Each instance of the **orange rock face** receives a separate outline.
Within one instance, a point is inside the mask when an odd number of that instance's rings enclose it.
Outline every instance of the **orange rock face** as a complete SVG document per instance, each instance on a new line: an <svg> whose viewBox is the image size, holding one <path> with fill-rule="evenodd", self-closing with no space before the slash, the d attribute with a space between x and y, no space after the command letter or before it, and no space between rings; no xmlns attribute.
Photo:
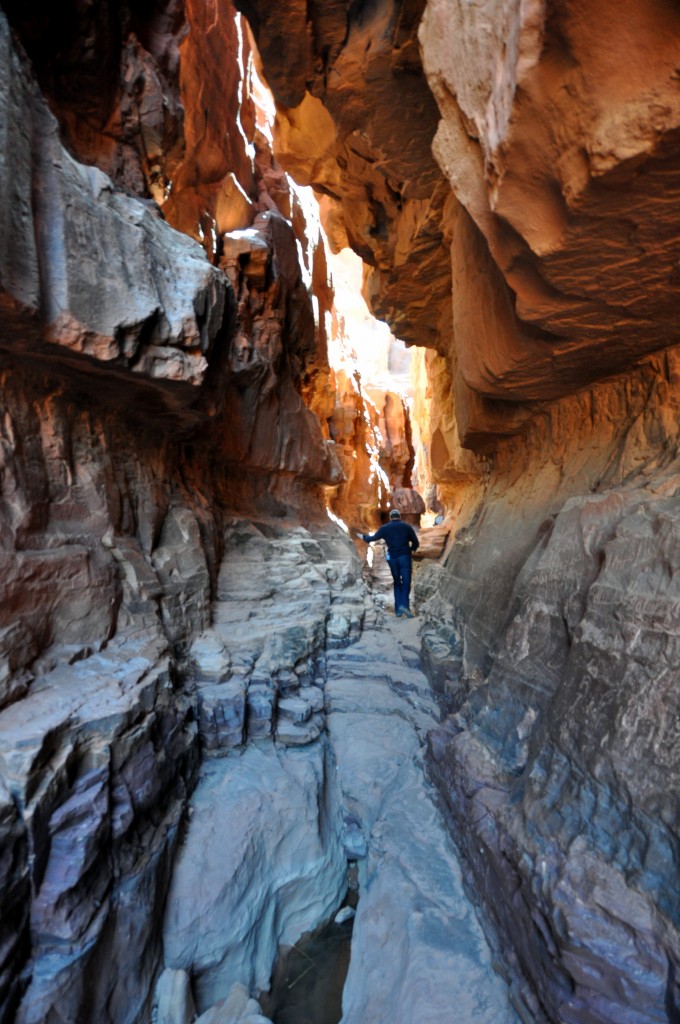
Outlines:
<svg viewBox="0 0 680 1024"><path fill-rule="evenodd" d="M677 243L673 217L678 99L673 74L677 17L666 4L631 4L611 35L612 4L602 1L584 15L579 5L528 4L518 13L494 2L453 11L445 0L399 5L386 2L345 19L344 8L312 9L307 23L301 5L286 5L288 30L284 38L265 4L244 1L279 108L277 145L280 159L296 176L332 198L331 234L338 245L347 240L368 263L366 292L376 313L387 318L397 336L447 352L455 385L460 436L465 444L488 447L489 439L517 431L528 416L521 404L570 393L593 380L625 370L646 353L678 342L675 324ZM438 118L424 89L416 35L422 13L418 36L424 69L439 108ZM428 160L431 145L451 193Z"/></svg>
<svg viewBox="0 0 680 1024"><path fill-rule="evenodd" d="M217 248L219 236L225 232L248 227L256 212L257 190L255 180L255 107L249 92L251 80L247 70L252 57L246 32L230 3L209 5L189 0L185 8L189 29L180 44L180 95L184 112L184 151L179 159L169 161L165 173L170 186L168 194L162 196L164 213L176 228L194 236L200 228L204 236L214 235L211 249ZM206 247L210 252L211 240L207 237Z"/></svg>
<svg viewBox="0 0 680 1024"><path fill-rule="evenodd" d="M442 114L434 145L435 153L468 217L457 214L453 227L454 334L461 375L470 387L490 397L543 399L572 391L590 380L625 369L642 354L679 341L675 324L677 239L672 210L678 188L676 133L680 112L673 71L680 22L669 4L627 3L624 17L606 0L588 6L587 16L581 4L528 3L516 15L497 3L452 11L449 4L430 0L420 30L424 65ZM482 324L469 313L482 310Z"/></svg>
<svg viewBox="0 0 680 1024"><path fill-rule="evenodd" d="M411 474L413 462L413 447L411 442L408 411L400 395L371 388L364 391L356 375L349 377L341 370L336 375L336 405L329 424L331 436L336 445L345 478L330 501L333 512L355 529L372 530L380 523L380 513L386 514L390 507L398 507L404 512L419 516L424 510L421 501L411 495Z"/></svg>
<svg viewBox="0 0 680 1024"><path fill-rule="evenodd" d="M422 361L417 415L436 500L456 513L457 536L427 607L437 624L424 644L432 675L454 715L431 738L431 760L456 834L464 836L469 873L488 900L487 914L515 956L528 1018L613 1024L678 1016L678 935L675 909L677 760L673 766L666 724L677 715L677 698L669 683L677 661L676 535L678 482L677 272L680 94L677 87L679 11L665 0L500 2L344 5L287 4L276 16L256 0L243 0L277 101L280 161L332 200L328 229L337 246L347 239L369 266L364 291L398 336L436 349ZM438 106L422 101L423 70ZM295 38L281 39L279 13ZM418 184L411 157L421 151ZM430 146L441 173L432 170Z"/></svg>
<svg viewBox="0 0 680 1024"><path fill-rule="evenodd" d="M421 68L416 34L423 7L421 0L377 4L363 10L351 9L348 15L344 4L313 6L308 24L305 6L294 2L274 10L264 2L242 0L237 6L248 16L261 54L267 80L278 103L276 156L296 179L330 198L334 204L332 238L337 246L349 243L368 265L365 291L376 314L388 320L395 334L411 343L438 345L440 323L448 317L450 274L443 237L441 211L448 189L429 151L436 126L437 112Z"/></svg>

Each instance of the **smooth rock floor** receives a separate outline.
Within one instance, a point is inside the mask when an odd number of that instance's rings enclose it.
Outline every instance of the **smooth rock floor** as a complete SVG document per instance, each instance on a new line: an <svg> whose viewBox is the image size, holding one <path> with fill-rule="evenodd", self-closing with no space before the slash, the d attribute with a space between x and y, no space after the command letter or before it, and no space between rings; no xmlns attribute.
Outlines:
<svg viewBox="0 0 680 1024"><path fill-rule="evenodd" d="M364 600L361 638L344 646L327 644L324 661L325 728L319 739L295 749L267 737L207 762L192 798L188 829L176 867L166 912L164 939L166 967L189 974L198 1009L207 1021L225 1024L252 1019L222 1012L230 992L242 986L253 995L267 988L279 945L289 945L334 915L347 887L348 862L357 864L360 889L341 1024L513 1024L519 1020L510 1005L507 985L493 969L491 953L472 906L464 892L456 851L435 803L435 791L424 775L425 738L439 720L439 710L419 663L419 619L395 618L384 579L378 574ZM330 579L331 606L339 585ZM257 615L257 601L250 606L251 626Z"/></svg>
<svg viewBox="0 0 680 1024"><path fill-rule="evenodd" d="M433 799L435 793L423 774L423 740L439 716L426 679L417 667L419 650L418 619L406 620L378 610L373 625L365 629L357 645L329 654L327 692L329 709L328 728L337 764L337 775L345 815L358 822L367 844L367 857L360 862L360 897L354 926L350 966L344 992L342 1024L506 1024L519 1020L509 1003L507 986L492 968L490 951L472 906L464 892L456 851Z"/></svg>

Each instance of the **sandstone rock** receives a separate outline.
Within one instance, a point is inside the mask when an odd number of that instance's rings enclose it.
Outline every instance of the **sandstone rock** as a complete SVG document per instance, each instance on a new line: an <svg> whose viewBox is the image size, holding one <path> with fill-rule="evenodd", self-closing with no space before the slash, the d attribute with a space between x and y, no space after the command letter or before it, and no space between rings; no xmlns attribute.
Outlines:
<svg viewBox="0 0 680 1024"><path fill-rule="evenodd" d="M446 547L450 534L450 530L448 526L444 525L428 527L418 529L419 549L415 552L414 557L418 559L438 559L443 553Z"/></svg>
<svg viewBox="0 0 680 1024"><path fill-rule="evenodd" d="M246 689L244 680L237 677L219 685L200 685L197 690L199 731L204 750L211 754L223 753L243 742L246 719ZM248 706L249 715L254 714L252 703L249 699Z"/></svg>
<svg viewBox="0 0 680 1024"><path fill-rule="evenodd" d="M48 7L31 12L12 0L4 5L7 15L29 56L41 87L58 119L68 149L81 163L100 166L127 194L148 195L147 188L163 190L167 156L181 144L182 115L177 84L178 61L177 44L184 27L182 17L172 8L151 11L133 6L120 11L103 4L94 10L79 0L70 0L59 12Z"/></svg>
<svg viewBox="0 0 680 1024"><path fill-rule="evenodd" d="M345 862L334 825L337 808L324 802L324 752L319 744L300 751L275 750L272 746L248 746L241 756L211 763L193 795L191 825L176 864L163 926L166 965L189 970L195 978L195 991L199 1012L209 1008L239 981L250 991L266 989L278 943L293 943L300 934L331 914L340 901L345 882Z"/></svg>
<svg viewBox="0 0 680 1024"><path fill-rule="evenodd" d="M641 484L567 502L517 580L512 614L486 678L470 685L468 700L440 732L432 735L433 770L442 782L452 821L477 820L475 833L462 841L472 868L488 895L488 913L513 947L519 967L553 1017L607 1021L663 1019L668 1003L668 958L677 956L668 880L669 824L674 818L666 709L673 706L665 687L667 658L674 659L676 597L671 584L677 479L674 470ZM522 898L531 909L519 927L510 890L533 894ZM623 989L617 981L630 970L630 935L634 935L635 966ZM444 670L454 675L453 658ZM664 539L650 546L652 534Z"/></svg>
<svg viewBox="0 0 680 1024"><path fill-rule="evenodd" d="M44 151L39 153L37 171L40 188L35 200L37 226L41 239L41 251L51 252L41 265L46 339L74 353L90 356L103 365L151 378L196 386L203 381L212 344L224 316L225 286L199 249L154 216L145 206L113 192L110 181L100 172L77 165L60 147L54 131L43 125ZM106 273L109 284L103 295L96 286ZM77 253L70 239L80 237ZM132 293L125 282L129 279L136 284Z"/></svg>
<svg viewBox="0 0 680 1024"><path fill-rule="evenodd" d="M382 627L363 634L361 641L324 654L332 732L308 746L307 730L320 728L322 720L316 712L309 717L308 693L322 694L318 687L306 685L277 701L276 744L262 740L205 767L191 802L188 828L173 879L164 928L165 963L192 974L202 1019L244 1021L247 992L267 987L277 944L288 944L336 910L347 884L346 860L360 861L359 959L368 981L350 979L346 997L351 1019L403 1021L441 1016L454 998L493 1021L514 1021L500 980L491 976L488 950L461 890L450 893L456 858L423 780L420 754L426 733L439 715L424 675L418 671L415 623L392 622L393 633ZM249 565L252 602L257 588L276 572L278 606L287 609L282 643L269 645L269 668L308 649L309 626L292 628L291 614L322 617L335 606L329 594L320 602L330 575L333 599L347 600L347 572L326 573L317 542L305 531L267 524L234 523L227 534L221 575L224 599L235 567ZM371 928L386 915L409 922L407 947L375 941ZM258 679L258 660L248 684L249 695L274 693ZM280 628L274 605L260 609L271 632ZM327 541L328 550L352 563L352 548ZM319 574L299 574L307 552ZM253 632L262 627L252 609L243 609ZM220 634L227 649L235 642L233 617L230 634ZM426 999L414 980L428 978ZM451 956L460 963L460 971L451 971ZM417 989L417 1007L409 994ZM214 685L217 692L231 684Z"/></svg>
<svg viewBox="0 0 680 1024"><path fill-rule="evenodd" d="M77 163L60 144L56 123L30 76L13 53L7 23L3 15L0 30L6 66L0 100L9 124L31 126L30 140L24 135L10 176L6 163L0 175L1 207L19 213L4 236L11 246L13 272L3 271L3 305L10 310L39 314L39 321L19 345L13 338L4 338L5 351L36 351L38 325L47 346L38 348L44 358L65 360L80 366L85 355L104 371L189 387L180 402L187 402L196 386L203 381L212 344L224 318L225 286L222 277L208 264L199 247L177 233L151 212L147 205L115 191L109 178L96 168Z"/></svg>
<svg viewBox="0 0 680 1024"><path fill-rule="evenodd" d="M343 845L343 849L348 861L354 861L362 859L366 857L368 852L368 844L359 822L353 819L345 820L341 836ZM342 911L335 917L336 923Z"/></svg>
<svg viewBox="0 0 680 1024"><path fill-rule="evenodd" d="M19 819L14 826L4 814L5 849L13 849L17 864L3 874L4 942L10 956L3 980L5 1005L16 1005L16 1020L30 1024L58 1015L75 1019L93 1011L101 1021L136 1021L149 1010L160 951L153 920L161 905L183 803L185 781L190 777L195 734L188 720L188 704L171 693L167 663L157 637L139 635L113 643L106 652L54 670L32 686L28 696L1 712L3 778ZM23 878L29 880L35 896L25 907L30 914L30 943L25 920L15 909ZM20 955L25 981L20 989L10 979L20 977L15 956ZM22 832L28 842L22 850Z"/></svg>
<svg viewBox="0 0 680 1024"><path fill-rule="evenodd" d="M23 622L17 622L0 630L0 708L25 695L31 678L29 674L21 671L22 667L34 660L34 656L37 652L37 648L29 630Z"/></svg>
<svg viewBox="0 0 680 1024"><path fill-rule="evenodd" d="M189 975L184 971L179 970L165 969L160 976L156 989L156 1024L191 1024L195 1019L195 1008L191 991Z"/></svg>
<svg viewBox="0 0 680 1024"><path fill-rule="evenodd" d="M626 29L601 46L608 31L607 4L596 4L583 21L569 3L553 18L542 5L512 13L502 5L486 4L483 9L452 11L447 3L429 0L420 33L424 64L442 116L435 143L435 153L466 213L456 217L453 248L454 328L463 377L477 392L494 397L544 398L570 392L590 379L630 367L638 355L675 341L664 309L669 290L654 283L666 277L670 249L664 244L643 251L630 242L665 230L658 219L657 198L676 176L673 136L679 115L666 70L671 55L665 44L678 31L673 16L656 18L644 4L633 6ZM646 57L637 51L629 67L625 57L629 29L657 42Z"/></svg>
<svg viewBox="0 0 680 1024"><path fill-rule="evenodd" d="M304 723L309 719L312 710L309 704L303 699L299 697L288 697L278 701L277 710L280 717L287 719L294 723Z"/></svg>
<svg viewBox="0 0 680 1024"><path fill-rule="evenodd" d="M228 651L223 641L214 630L204 632L192 643L190 655L196 678L220 684L229 678L231 669L231 662Z"/></svg>
<svg viewBox="0 0 680 1024"><path fill-rule="evenodd" d="M250 998L247 989L237 982L232 988L227 998L219 1002L197 1018L197 1024L240 1024L271 1024L270 1020L262 1015L260 1006L257 1000Z"/></svg>
<svg viewBox="0 0 680 1024"><path fill-rule="evenodd" d="M262 232L254 227L241 230L235 230L224 234L222 238L222 252L221 263L234 288L238 285L241 273L244 272L250 285L262 290L266 287L266 276L271 257L270 247Z"/></svg>
<svg viewBox="0 0 680 1024"><path fill-rule="evenodd" d="M379 459L381 467L388 478L390 487L395 493L410 487L414 456L411 440L411 426L408 406L403 396L388 390L383 391L369 385L365 390L375 405L379 415L378 422Z"/></svg>
<svg viewBox="0 0 680 1024"><path fill-rule="evenodd" d="M366 401L357 376L349 377L343 370L335 373L336 390L334 406L329 421L330 436L335 443L344 478L333 497L332 508L340 518L356 527L368 528L373 525L375 511L380 505L382 479L380 469L377 410L372 402Z"/></svg>
<svg viewBox="0 0 680 1024"><path fill-rule="evenodd" d="M303 687L299 692L300 697L309 707L313 713L320 712L324 710L324 692L322 686L313 686L309 685Z"/></svg>
<svg viewBox="0 0 680 1024"><path fill-rule="evenodd" d="M4 200L0 205L0 297L2 313L9 318L17 314L36 314L40 305L40 290L39 269L32 206L31 171L33 157L30 132L26 130L27 113L36 97L36 86L25 72L14 49L6 21L3 15L0 21L0 104L4 127L5 144L0 155L0 195Z"/></svg>
<svg viewBox="0 0 680 1024"><path fill-rule="evenodd" d="M230 56L250 56L229 6L186 5L194 27L183 44L187 152L180 153L179 104L164 83L177 78L178 9L143 11L74 3L50 15L34 64L80 165L61 147L54 122L2 21L0 79L7 143L0 164L0 315L3 321L0 538L3 586L0 643L2 968L0 1016L25 1021L90 1019L127 1024L148 1019L160 961L156 926L197 752L196 712L206 748L252 737L272 755L271 729L313 739L309 749L278 749L281 806L292 789L319 786L328 740L311 736L323 707L341 755L358 753L337 819L358 821L337 861L368 846L348 1012L355 1019L421 1020L420 983L434 1014L476 1014L490 959L468 909L451 890L456 867L414 765L438 712L417 668L415 624L400 622L400 657L390 637L353 647L363 625L379 635L384 618L356 592L357 565L345 540L292 529L286 514L296 502L307 523L321 510L320 487L341 481L325 419L351 465L363 409L349 383L334 413L324 356L330 288L322 255L304 249L300 210L253 126L253 108ZM270 5L244 0L278 96L280 158L327 194L334 244L349 240L371 264L365 291L409 340L429 343L430 422L423 438L432 474L457 536L443 572L423 574L422 600L429 603L426 665L452 719L432 735L432 758L468 868L502 937L525 1017L602 1023L677 1018L675 698L678 353L636 361L675 340L676 13L639 2L612 17L611 4L448 4ZM150 182L161 199L176 168L166 211L222 258L235 298L229 340L219 332L222 277L147 204L114 190L102 170L139 195ZM275 708L327 675L331 683L306 723L277 721ZM182 690L185 651L209 625L215 646L196 650L206 673ZM423 9L422 51L442 119L434 145L444 178L429 155L437 114L423 76L415 35ZM224 525L226 508L279 517L255 527ZM7 4L27 41L47 15ZM373 498L363 454L349 492L368 507ZM503 1020L508 1008L493 981L485 1012ZM451 951L476 990L452 989ZM263 893L252 926L266 932L273 909ZM254 755L252 747L208 766L224 772ZM260 963L265 977L276 941L259 933ZM226 96L239 97L238 117L212 117ZM382 926L389 919L402 940L403 968ZM69 37L72 15L88 27L88 45ZM591 380L624 371L627 376L593 388ZM135 138L146 146L148 168L134 154ZM396 407L376 411L390 431ZM221 931L209 967L225 953ZM328 896L309 917L333 911Z"/></svg>
<svg viewBox="0 0 680 1024"><path fill-rule="evenodd" d="M3 899L3 912L0 924L0 942L5 957L0 976L0 1012L8 1016L13 1013L20 999L23 988L17 967L23 962L29 942L30 888L30 875L28 861L28 848L29 838L25 823L4 780L0 779L0 847L3 853L0 863L0 883Z"/></svg>
<svg viewBox="0 0 680 1024"><path fill-rule="evenodd" d="M425 503L418 491L410 487L395 487L392 493L393 506L400 511L404 521L409 522L417 526L420 524L420 517L425 511Z"/></svg>
<svg viewBox="0 0 680 1024"><path fill-rule="evenodd" d="M169 221L180 230L198 239L200 230L204 237L248 227L254 216L257 196L253 151L256 117L251 89L250 65L252 58L248 37L230 3L210 11L201 3L189 0L185 8L190 31L184 33L179 45L180 98L184 112L184 147L182 152L173 151L165 162L165 175L172 186L164 197L163 210ZM222 110L222 116L205 118L205 110Z"/></svg>
<svg viewBox="0 0 680 1024"><path fill-rule="evenodd" d="M307 30L307 17L299 4L287 5L288 27L284 35L265 4L256 0L240 0L237 6L248 16L262 56L266 77L278 103L276 156L297 181L310 184L332 198L336 207L336 240L351 245L374 269L366 289L377 315L388 320L397 336L416 343L436 343L438 321L448 317L449 272L441 231L441 210L448 190L430 159L430 143L436 127L436 113L422 73L415 36L423 7L418 3L376 5L368 15L338 7L310 12L312 30ZM430 304L417 297L427 288ZM405 93L414 101L404 104Z"/></svg>
<svg viewBox="0 0 680 1024"><path fill-rule="evenodd" d="M284 718L277 719L276 729L276 741L287 747L301 747L313 742L318 739L325 725L325 715L315 714L304 722L294 722Z"/></svg>
<svg viewBox="0 0 680 1024"><path fill-rule="evenodd" d="M202 543L198 519L190 508L171 506L168 510L151 560L162 586L162 613L167 632L172 639L179 639L208 624L208 601L210 585L209 572Z"/></svg>
<svg viewBox="0 0 680 1024"><path fill-rule="evenodd" d="M250 685L247 694L248 703L247 712L248 736L252 739L271 736L274 713L274 693L272 689Z"/></svg>
<svg viewBox="0 0 680 1024"><path fill-rule="evenodd" d="M230 463L238 465L246 461L260 472L291 473L315 483L338 484L343 477L331 440L324 437L320 423L301 398L295 380L317 358L316 335L311 299L298 262L298 243L292 226L276 212L268 211L257 215L251 228L226 239L225 269L235 283L239 306L239 324L229 349L231 377L225 400L229 415L221 445L221 457ZM272 422L279 422L283 429L272 432Z"/></svg>
<svg viewBox="0 0 680 1024"><path fill-rule="evenodd" d="M432 801L432 793L422 775L419 752L426 733L436 720L437 711L424 676L401 661L399 641L402 626L414 628L413 624L390 619L380 630L365 631L357 645L328 655L329 733L334 752L345 817L344 839L347 856L359 860L360 894L354 925L350 965L343 995L343 1021L439 1021L450 1018L452 1005L459 1009L464 1019L516 1022L502 981L492 973L490 951L467 901L451 841Z"/></svg>

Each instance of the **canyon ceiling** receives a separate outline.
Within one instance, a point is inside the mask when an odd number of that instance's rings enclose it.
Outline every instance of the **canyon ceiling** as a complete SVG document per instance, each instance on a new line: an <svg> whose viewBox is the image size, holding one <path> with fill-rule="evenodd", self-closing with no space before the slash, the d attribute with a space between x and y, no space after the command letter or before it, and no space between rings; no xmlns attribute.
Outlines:
<svg viewBox="0 0 680 1024"><path fill-rule="evenodd" d="M282 744L324 744L323 652L358 642L367 621L358 555L326 510L365 530L391 502L416 515L421 507L410 478L414 455L422 491L452 529L447 552L417 575L423 665L439 701L442 721L427 732L428 765L480 913L522 1021L609 1024L680 1022L680 765L680 8L671 0L261 0L72 0L47 8L4 0L0 16L0 784L0 1022L147 1022L164 962L162 924L201 764L273 735ZM329 253L350 246L364 261L363 293L371 310L413 349L417 454L404 402L328 359L332 344L353 343L335 303ZM272 593L234 587L274 558L289 586L310 592L295 637L285 615L261 635L247 616ZM305 697L305 728L291 726L290 695ZM197 968L205 1006L223 996Z"/></svg>

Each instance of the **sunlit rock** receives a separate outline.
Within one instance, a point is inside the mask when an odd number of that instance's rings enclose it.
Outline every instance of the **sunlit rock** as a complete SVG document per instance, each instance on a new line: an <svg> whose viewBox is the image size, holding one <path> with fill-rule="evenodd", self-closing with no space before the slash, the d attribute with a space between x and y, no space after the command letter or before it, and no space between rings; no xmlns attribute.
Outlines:
<svg viewBox="0 0 680 1024"><path fill-rule="evenodd" d="M540 2L513 7L494 3L453 9L446 2L428 0L420 33L424 65L442 116L433 149L466 214L455 217L453 258L455 338L463 378L475 389L491 397L545 398L568 392L597 377L630 367L639 355L676 342L672 270L677 255L670 199L678 190L675 136L680 111L673 81L674 41L680 28L677 13L634 2L613 28L608 3L595 3L583 19L576 6Z"/></svg>
<svg viewBox="0 0 680 1024"><path fill-rule="evenodd" d="M437 111L423 74L418 51L417 31L423 5L419 0L398 4L389 0L366 9L316 8L310 13L310 28L301 4L291 3L274 17L267 4L258 0L239 0L238 7L250 19L268 82L279 105L276 155L298 180L329 196L335 204L335 239L346 239L370 267L365 289L375 313L389 321L396 335L412 343L438 345L438 326L448 317L450 270L442 231L441 212L449 190L429 148L437 126ZM285 33L281 29L283 16L287 19Z"/></svg>
<svg viewBox="0 0 680 1024"><path fill-rule="evenodd" d="M0 534L1 934L0 1016L24 1023L57 1020L147 1024L157 990L186 1019L195 987L203 1015L261 1019L251 986L267 984L278 940L337 911L350 856L363 878L346 1012L355 1021L447 1019L452 1006L508 1020L507 993L490 968L501 961L523 1019L617 1024L678 1018L676 695L676 522L680 379L676 349L677 14L662 4L448 3L272 4L241 0L262 54L231 6L71 3L45 11L7 0L8 17L35 70L2 24L0 202ZM366 262L364 293L402 338L431 348L416 364L414 415L407 418L397 385L375 380L355 362L341 318L317 212L285 175L284 165L323 195L321 220L334 249L349 242ZM443 524L424 531L413 591L419 621L392 620L366 596L351 539L325 515L364 527L393 504L417 519L421 495ZM491 941L491 953L458 889L458 864L418 768L427 731L434 777ZM179 842L186 837L171 908L182 966L165 975L158 929ZM438 704L418 668L417 626L422 625L426 667ZM275 117L257 73L263 69L279 103ZM277 866L273 821L280 825L286 871Z"/></svg>

